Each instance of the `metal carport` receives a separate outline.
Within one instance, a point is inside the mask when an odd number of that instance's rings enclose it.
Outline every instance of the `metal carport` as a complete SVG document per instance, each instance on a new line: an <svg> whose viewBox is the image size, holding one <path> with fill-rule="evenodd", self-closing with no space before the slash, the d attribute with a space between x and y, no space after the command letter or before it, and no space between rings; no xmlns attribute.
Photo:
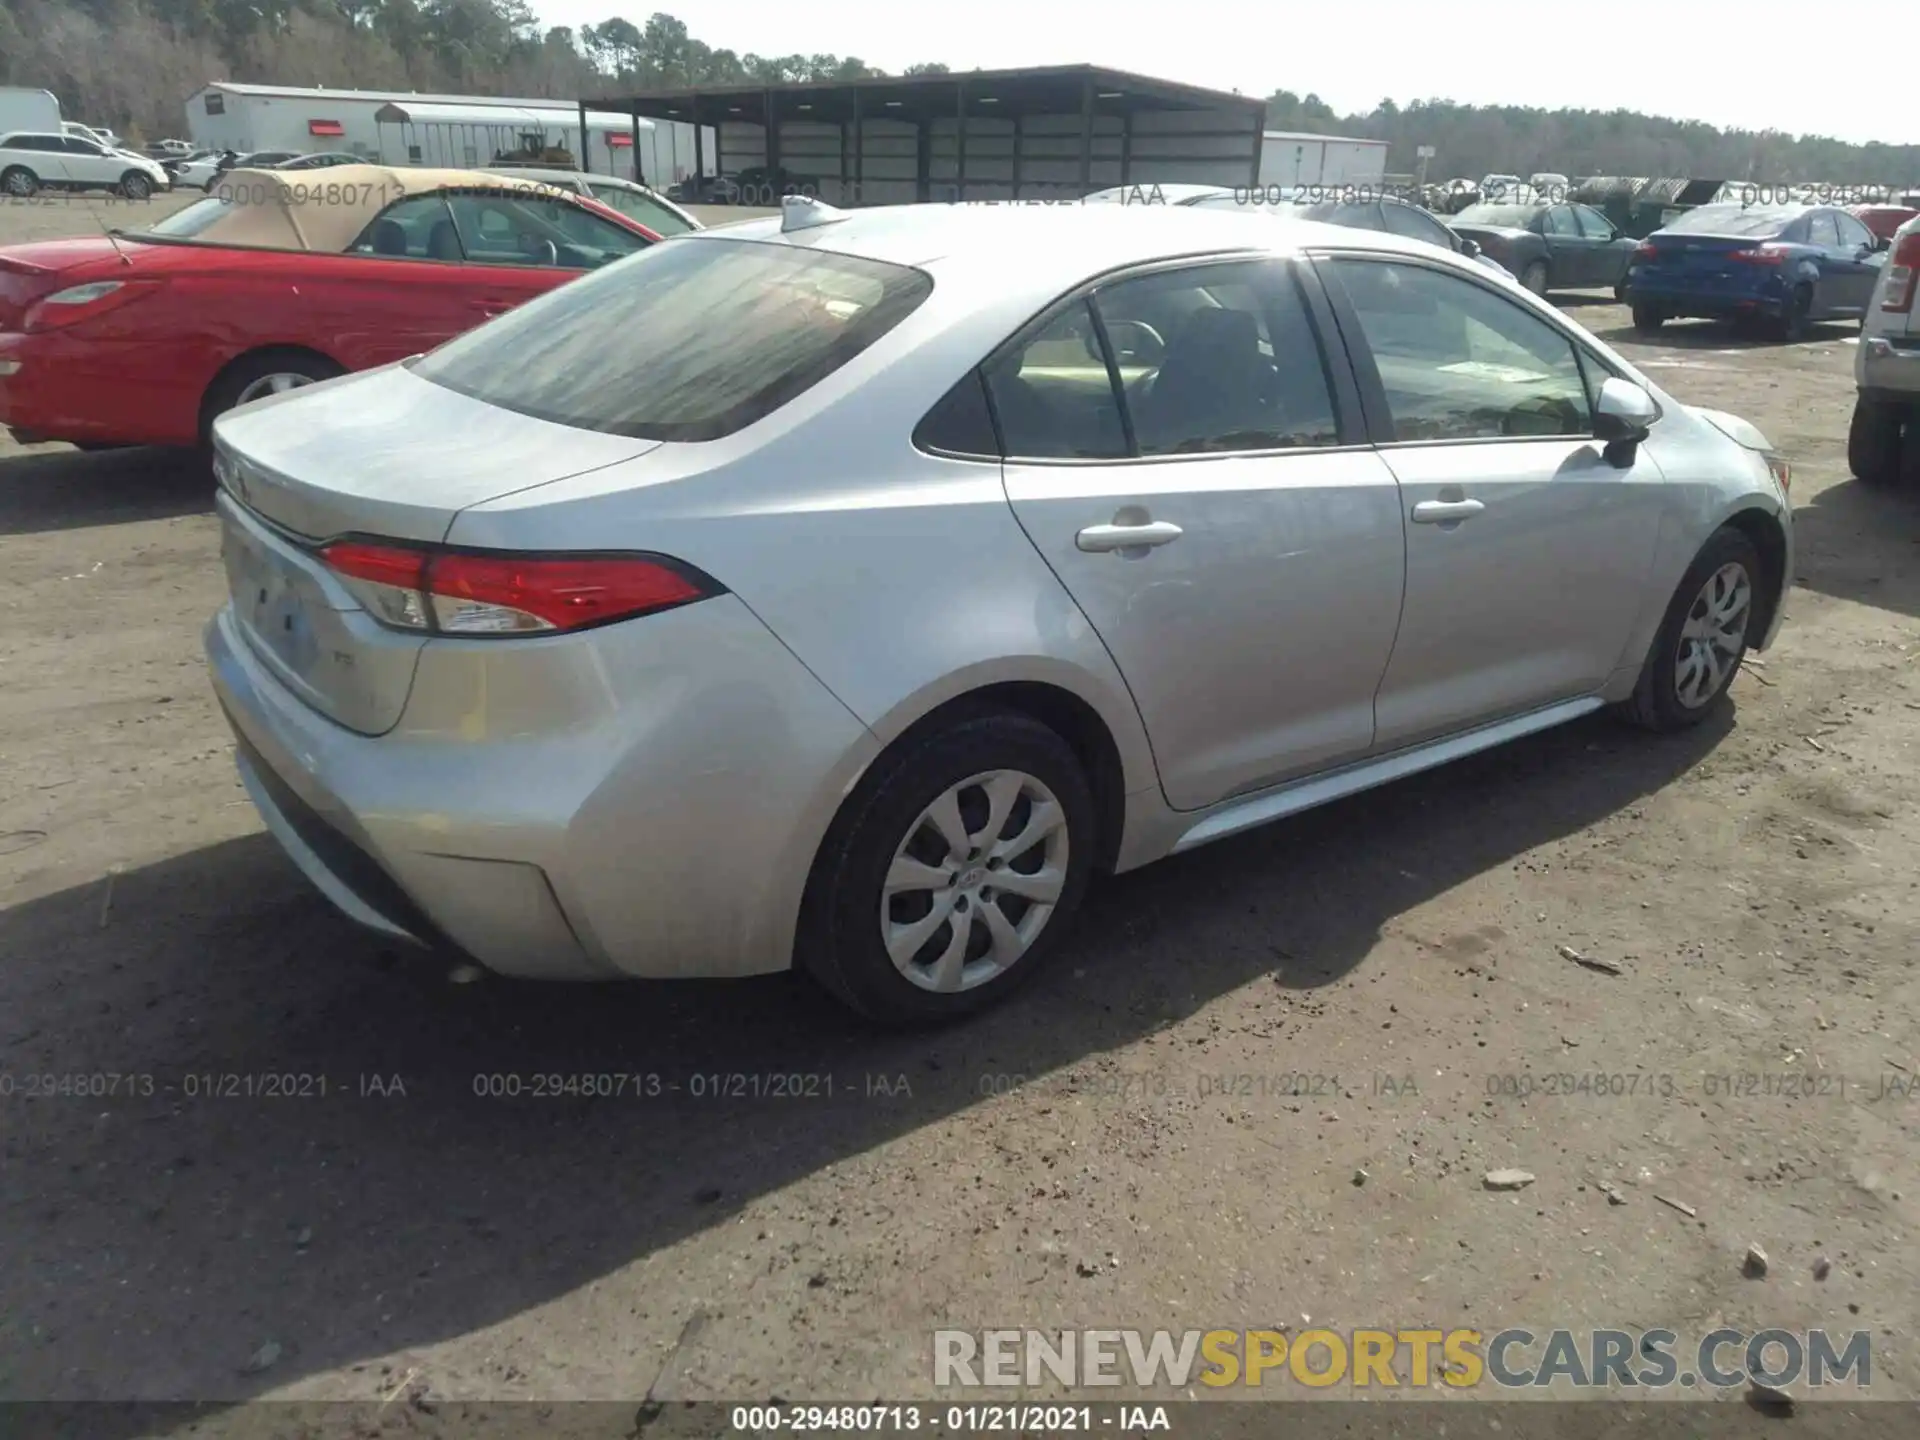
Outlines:
<svg viewBox="0 0 1920 1440"><path fill-rule="evenodd" d="M1266 110L1265 101L1089 65L767 86L739 85L666 90L578 102L582 135L596 115L612 111L638 123L645 117L714 127L717 155L696 151L697 176L730 175L753 167L782 168L832 204L853 205L939 200L1074 199L1107 186L1182 181L1238 186L1257 183ZM778 203L774 196L742 195L742 203Z"/></svg>

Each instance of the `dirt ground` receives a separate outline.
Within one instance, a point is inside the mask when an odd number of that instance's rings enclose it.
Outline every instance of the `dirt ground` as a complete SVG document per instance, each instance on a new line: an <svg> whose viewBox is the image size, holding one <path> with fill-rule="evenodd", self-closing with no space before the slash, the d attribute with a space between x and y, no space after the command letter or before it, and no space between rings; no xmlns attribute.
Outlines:
<svg viewBox="0 0 1920 1440"><path fill-rule="evenodd" d="M1794 459L1799 558L1785 637L1705 729L1667 740L1587 721L1104 884L1091 895L1071 951L1012 1006L938 1037L875 1037L797 979L608 988L453 982L445 964L392 954L336 916L279 854L244 798L202 668L199 629L223 599L207 477L164 455L0 446L0 1398L438 1397L824 1399L930 1396L935 1327L1623 1326L1871 1329L1875 1393L1920 1398L1920 989L1912 959L1920 929L1920 500L1866 491L1845 474L1852 327L1783 347L1685 325L1646 345L1597 297L1574 312L1683 398L1746 415ZM662 1076L658 1097L488 1099L489 1078L561 1072ZM88 230L94 208L65 203L0 209L0 241ZM832 1095L770 1100L725 1077L830 1076ZM293 1076L302 1097L265 1098L221 1077ZM1501 1166L1538 1177L1517 1194L1482 1188ZM118 1076L112 1095L57 1093L83 1076ZM1611 976L1565 959L1562 945L1621 967ZM1741 1274L1752 1243L1772 1260L1764 1279ZM1587 1090L1550 1076L1640 1077Z"/></svg>

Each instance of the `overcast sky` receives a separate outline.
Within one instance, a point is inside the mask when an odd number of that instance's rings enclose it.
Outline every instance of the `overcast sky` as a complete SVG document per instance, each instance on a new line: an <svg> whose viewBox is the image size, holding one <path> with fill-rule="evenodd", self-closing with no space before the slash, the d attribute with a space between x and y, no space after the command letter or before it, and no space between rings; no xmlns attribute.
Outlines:
<svg viewBox="0 0 1920 1440"><path fill-rule="evenodd" d="M640 26L655 9L677 16L697 40L741 52L850 54L894 73L917 61L942 61L957 70L1087 62L1263 97L1276 88L1317 93L1340 113L1370 110L1381 99L1447 98L1466 103L1634 110L1743 128L1826 134L1857 142L1920 143L1920 113L1912 104L1913 88L1857 61L1883 42L1899 47L1886 4L1834 11L1835 35L1851 35L1850 47L1796 46L1754 12L1716 0L1670 0L1653 7L1487 5L1428 0L1351 0L1337 5L1281 6L1269 0L1177 0L1135 5L1069 0L757 0L532 0L545 23L584 26L620 13Z"/></svg>

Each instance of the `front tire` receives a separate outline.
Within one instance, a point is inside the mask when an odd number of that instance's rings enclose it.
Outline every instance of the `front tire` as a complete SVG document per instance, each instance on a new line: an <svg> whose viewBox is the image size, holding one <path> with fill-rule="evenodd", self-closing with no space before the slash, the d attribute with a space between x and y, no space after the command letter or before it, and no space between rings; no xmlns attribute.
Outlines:
<svg viewBox="0 0 1920 1440"><path fill-rule="evenodd" d="M1796 343L1806 338L1810 327L1813 302L1813 293L1811 285L1797 285L1787 301L1779 322L1780 336L1789 343Z"/></svg>
<svg viewBox="0 0 1920 1440"><path fill-rule="evenodd" d="M1689 728L1704 721L1731 684L1747 651L1763 577L1759 555L1750 538L1729 526L1711 536L1679 584L1648 653L1633 695L1616 708L1622 718L1643 728L1664 733Z"/></svg>
<svg viewBox="0 0 1920 1440"><path fill-rule="evenodd" d="M118 186L118 191L123 198L134 202L144 201L151 196L153 188L151 178L141 172L129 171L121 179Z"/></svg>
<svg viewBox="0 0 1920 1440"><path fill-rule="evenodd" d="M0 191L14 199L27 199L36 194L40 188L40 178L31 170L24 166L13 166L0 173Z"/></svg>
<svg viewBox="0 0 1920 1440"><path fill-rule="evenodd" d="M1523 269L1520 277L1523 287L1537 296L1544 298L1548 292L1549 274L1546 262L1537 260L1527 264Z"/></svg>
<svg viewBox="0 0 1920 1440"><path fill-rule="evenodd" d="M1084 892L1096 847L1094 799L1086 773L1071 748L1052 729L1025 715L983 709L915 740L882 758L850 799L824 841L809 884L799 935L799 964L838 998L869 1019L893 1026L953 1021L997 1002L1029 979L1059 942Z"/></svg>
<svg viewBox="0 0 1920 1440"><path fill-rule="evenodd" d="M1857 398L1848 433L1848 459L1850 472L1863 483L1879 485L1893 482L1901 470L1902 430L1914 428L1901 407L1881 401Z"/></svg>

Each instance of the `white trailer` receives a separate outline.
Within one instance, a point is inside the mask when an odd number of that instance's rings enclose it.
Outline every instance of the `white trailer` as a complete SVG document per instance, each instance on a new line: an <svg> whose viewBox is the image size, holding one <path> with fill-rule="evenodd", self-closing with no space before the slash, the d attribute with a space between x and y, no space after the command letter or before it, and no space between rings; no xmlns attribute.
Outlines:
<svg viewBox="0 0 1920 1440"><path fill-rule="evenodd" d="M1388 141L1291 132L1268 131L1263 133L1260 155L1259 182L1262 187L1382 187L1389 149Z"/></svg>
<svg viewBox="0 0 1920 1440"><path fill-rule="evenodd" d="M57 98L49 91L15 87L0 87L0 134L23 132L61 134L63 123Z"/></svg>
<svg viewBox="0 0 1920 1440"><path fill-rule="evenodd" d="M573 152L587 171L631 178L637 169L647 183L663 187L691 174L695 149L691 125L642 119L637 137L630 117L589 111L586 150L582 155L578 105L569 101L329 89L218 82L195 93L185 104L189 134L197 148L237 151L348 152L374 163L485 168L496 150L515 148L528 133ZM714 154L714 130L708 126L706 155Z"/></svg>

